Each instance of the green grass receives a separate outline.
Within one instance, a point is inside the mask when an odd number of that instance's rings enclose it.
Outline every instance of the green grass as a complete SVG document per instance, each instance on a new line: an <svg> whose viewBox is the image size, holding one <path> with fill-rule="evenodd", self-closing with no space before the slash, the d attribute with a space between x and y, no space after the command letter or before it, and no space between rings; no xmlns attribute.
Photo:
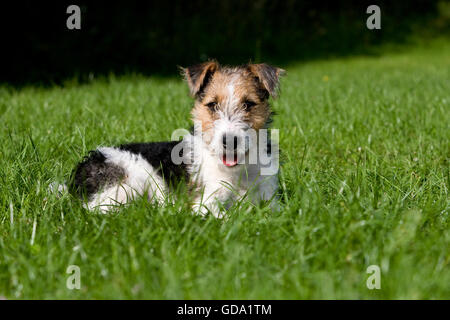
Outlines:
<svg viewBox="0 0 450 320"><path fill-rule="evenodd" d="M272 104L277 113L273 127L279 128L283 162L281 168L282 211L278 213L246 203L230 211L228 220L204 219L190 215L183 197L173 205L157 208L141 200L115 214L102 215L86 212L79 202L67 195L59 199L47 192L49 183L66 179L75 163L89 150L101 145L169 139L174 128L189 128L190 99L186 85L179 79L156 78L133 75L121 78L94 79L88 84L66 83L64 87L41 88L32 86L19 89L0 86L0 295L8 299L94 298L267 299L335 299L387 299L450 298L450 236L448 224L449 204L450 42L438 41L425 46L374 57L357 57L284 66L289 73L282 81L282 95ZM81 290L66 289L66 268L77 264L81 270ZM368 290L366 268L378 264L381 269L381 290Z"/></svg>

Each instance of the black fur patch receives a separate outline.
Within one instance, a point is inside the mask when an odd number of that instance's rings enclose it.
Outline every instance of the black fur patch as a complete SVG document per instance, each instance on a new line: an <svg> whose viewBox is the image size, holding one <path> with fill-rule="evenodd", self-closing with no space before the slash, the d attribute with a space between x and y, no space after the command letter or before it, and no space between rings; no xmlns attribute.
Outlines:
<svg viewBox="0 0 450 320"><path fill-rule="evenodd" d="M69 188L72 193L82 197L87 197L88 199L102 188L116 184L125 178L126 174L125 170L121 167L114 164L105 162L106 158L100 151L96 150L90 152L73 170L69 184ZM177 185L181 181L188 182L188 175L185 164L175 165L171 159L171 155L172 149L180 142L176 141L166 142L134 143L120 145L118 149L141 155L146 160L156 169L160 169L157 173L168 183L173 186Z"/></svg>
<svg viewBox="0 0 450 320"><path fill-rule="evenodd" d="M188 67L189 68L182 68L184 73L190 89L191 95L200 100L203 92L211 79L213 74L218 68L218 64L214 61L207 62Z"/></svg>
<svg viewBox="0 0 450 320"><path fill-rule="evenodd" d="M204 97L204 92L205 90L212 78L213 72L209 71L207 71L207 72L202 83L201 84L199 90L196 95L198 99L202 100Z"/></svg>
<svg viewBox="0 0 450 320"><path fill-rule="evenodd" d="M171 157L172 149L180 142L176 141L172 141L168 142L160 142L138 143L132 143L119 146L119 149L128 151L137 154L139 154L152 165L155 169L159 169L158 174L167 182L173 186L175 186L181 181L188 182L188 175L185 164L178 165L173 163Z"/></svg>
<svg viewBox="0 0 450 320"><path fill-rule="evenodd" d="M251 64L246 66L251 72L255 74L261 83L267 91L271 96L276 97L279 85L279 80L280 76L284 75L285 71L282 69L268 65L264 63L259 64Z"/></svg>
<svg viewBox="0 0 450 320"><path fill-rule="evenodd" d="M113 185L119 182L125 177L126 173L123 168L114 164L105 162L106 158L100 151L96 150L94 151L90 151L88 155L78 164L72 173L69 185L69 190L73 193L81 197L85 197L89 198L101 189L108 186Z"/></svg>

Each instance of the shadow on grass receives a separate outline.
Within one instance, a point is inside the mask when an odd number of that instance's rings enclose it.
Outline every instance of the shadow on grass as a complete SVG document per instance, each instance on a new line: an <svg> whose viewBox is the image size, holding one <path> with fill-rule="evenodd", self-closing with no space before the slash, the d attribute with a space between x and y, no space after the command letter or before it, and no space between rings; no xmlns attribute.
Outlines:
<svg viewBox="0 0 450 320"><path fill-rule="evenodd" d="M162 1L109 3L80 1L76 3L81 7L81 30L67 30L66 19L70 16L65 11L72 2L45 3L26 1L16 4L10 3L6 5L6 26L3 30L7 50L0 82L11 86L63 84L67 79L83 82L95 77L113 73L118 75L133 73L148 75L171 76L176 75L178 65L186 66L214 58L225 64L241 64L249 62L266 62L282 66L294 62L355 55L378 55L380 45L388 43L404 44L413 32L424 29L448 30L448 8L442 5L442 1L413 0L406 5L399 2L377 1L381 9L382 30L368 30L366 26L368 1L314 2L305 1L273 2L264 0L244 1L195 1Z"/></svg>

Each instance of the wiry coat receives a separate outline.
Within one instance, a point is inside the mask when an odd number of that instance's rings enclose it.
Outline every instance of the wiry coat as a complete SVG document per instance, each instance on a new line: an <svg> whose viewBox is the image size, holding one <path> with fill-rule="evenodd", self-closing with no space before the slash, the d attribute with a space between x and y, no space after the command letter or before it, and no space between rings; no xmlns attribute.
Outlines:
<svg viewBox="0 0 450 320"><path fill-rule="evenodd" d="M74 169L69 190L86 200L86 207L90 209L98 208L105 212L119 204L124 204L138 196L144 196L161 204L170 192L172 187L182 180L189 183L196 194L193 207L194 212L205 214L210 212L217 217L223 216L224 210L237 200L247 197L255 203L265 200L272 200L272 207L278 206L275 198L278 186L278 145L269 139L265 140L261 138L261 133L270 125L272 113L268 101L269 96L276 96L279 77L284 70L263 64L253 64L236 67L222 67L213 61L182 69L195 102L192 112L195 130L180 142L158 142L125 144L117 147L102 147L90 152Z"/></svg>

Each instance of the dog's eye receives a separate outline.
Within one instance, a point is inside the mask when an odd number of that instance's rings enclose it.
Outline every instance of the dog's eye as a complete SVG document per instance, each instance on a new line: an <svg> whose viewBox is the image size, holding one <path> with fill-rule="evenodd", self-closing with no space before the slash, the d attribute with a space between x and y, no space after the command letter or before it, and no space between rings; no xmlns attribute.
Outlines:
<svg viewBox="0 0 450 320"><path fill-rule="evenodd" d="M256 103L252 101L246 100L243 104L243 108L247 111L249 111L252 107L256 105Z"/></svg>
<svg viewBox="0 0 450 320"><path fill-rule="evenodd" d="M212 111L216 111L218 105L217 102L209 102L211 103L207 103L206 106Z"/></svg>

